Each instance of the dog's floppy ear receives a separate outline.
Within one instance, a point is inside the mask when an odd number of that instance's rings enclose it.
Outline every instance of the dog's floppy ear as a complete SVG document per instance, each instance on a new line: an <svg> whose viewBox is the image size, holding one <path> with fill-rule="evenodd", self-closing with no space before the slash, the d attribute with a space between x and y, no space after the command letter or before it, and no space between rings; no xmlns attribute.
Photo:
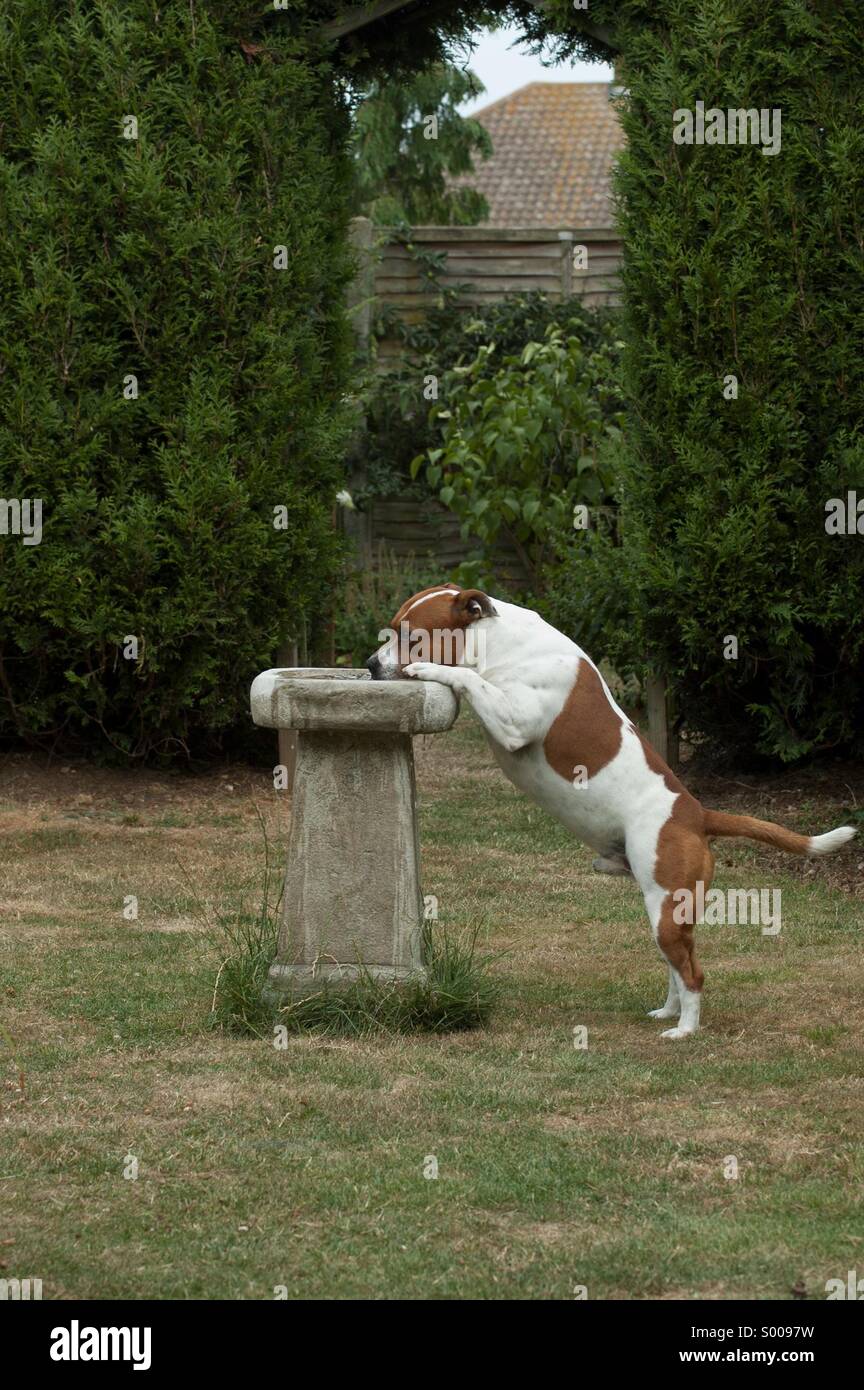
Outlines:
<svg viewBox="0 0 864 1390"><path fill-rule="evenodd" d="M454 599L453 604L455 618L469 624L482 618L498 616L497 611L488 595L477 589L462 590Z"/></svg>

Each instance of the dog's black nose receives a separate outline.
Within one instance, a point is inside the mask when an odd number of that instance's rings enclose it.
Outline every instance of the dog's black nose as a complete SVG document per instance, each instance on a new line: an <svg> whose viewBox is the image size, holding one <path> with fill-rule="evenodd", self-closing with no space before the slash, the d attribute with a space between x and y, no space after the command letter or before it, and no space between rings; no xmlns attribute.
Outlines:
<svg viewBox="0 0 864 1390"><path fill-rule="evenodd" d="M381 665L377 654L373 654L365 663L366 668L368 669L373 679L377 679L380 673Z"/></svg>

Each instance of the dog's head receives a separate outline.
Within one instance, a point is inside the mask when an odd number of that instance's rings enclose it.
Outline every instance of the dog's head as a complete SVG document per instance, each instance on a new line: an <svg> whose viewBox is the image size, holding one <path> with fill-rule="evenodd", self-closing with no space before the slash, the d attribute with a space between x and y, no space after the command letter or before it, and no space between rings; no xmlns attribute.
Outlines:
<svg viewBox="0 0 864 1390"><path fill-rule="evenodd" d="M405 665L420 661L452 666L465 664L466 655L470 658L476 650L476 633L473 627L482 619L498 616L489 595L477 589L462 589L458 585L445 583L428 588L406 600L393 618L390 627L378 633L383 644L365 663L374 680L401 679Z"/></svg>

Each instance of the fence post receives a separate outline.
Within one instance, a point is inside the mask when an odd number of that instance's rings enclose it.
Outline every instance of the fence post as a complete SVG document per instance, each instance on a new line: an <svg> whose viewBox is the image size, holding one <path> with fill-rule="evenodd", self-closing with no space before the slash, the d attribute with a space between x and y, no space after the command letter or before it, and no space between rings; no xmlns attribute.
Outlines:
<svg viewBox="0 0 864 1390"><path fill-rule="evenodd" d="M671 769L676 769L679 759L678 738L674 731L671 708L671 698L668 691L665 677L653 673L648 676L646 683L646 706L649 741L655 750Z"/></svg>
<svg viewBox="0 0 864 1390"><path fill-rule="evenodd" d="M567 299L571 297L573 292L573 232L568 230L560 230L557 235L562 243L561 288L561 297Z"/></svg>

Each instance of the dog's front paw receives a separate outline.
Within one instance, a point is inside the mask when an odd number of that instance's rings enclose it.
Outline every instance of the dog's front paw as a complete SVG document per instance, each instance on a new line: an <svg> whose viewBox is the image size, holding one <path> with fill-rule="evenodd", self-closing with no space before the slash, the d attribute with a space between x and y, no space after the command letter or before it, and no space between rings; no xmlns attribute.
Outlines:
<svg viewBox="0 0 864 1390"><path fill-rule="evenodd" d="M676 1027L663 1031L660 1036L663 1038L675 1039L676 1040L692 1036L694 1035L693 1030L680 1027Z"/></svg>
<svg viewBox="0 0 864 1390"><path fill-rule="evenodd" d="M403 669L403 675L413 678L429 681L437 681L444 684L452 684L452 669L438 664L423 661L409 663Z"/></svg>

